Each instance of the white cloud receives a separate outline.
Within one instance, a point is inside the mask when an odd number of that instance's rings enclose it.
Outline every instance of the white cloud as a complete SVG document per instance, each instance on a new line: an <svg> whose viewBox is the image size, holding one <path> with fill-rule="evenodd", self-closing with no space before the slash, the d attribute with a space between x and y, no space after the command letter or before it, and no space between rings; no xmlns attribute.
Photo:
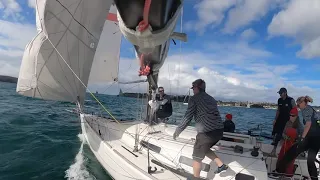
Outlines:
<svg viewBox="0 0 320 180"><path fill-rule="evenodd" d="M251 40L256 37L258 36L256 32L251 28L249 29L247 29L242 32L240 36L241 39L246 40Z"/></svg>
<svg viewBox="0 0 320 180"><path fill-rule="evenodd" d="M272 56L272 53L268 51L262 50L264 49L254 48L249 46L248 42L242 41L230 42L217 43L219 42L209 44L208 47L215 51L217 53L222 54L220 53L225 53L226 56L231 56L229 55L235 56L235 55L240 57L241 56L244 58L242 59L248 60L248 58L252 58L259 57L259 58L263 57L263 58ZM237 58L233 57L231 58L234 58L230 61L235 62L233 61Z"/></svg>
<svg viewBox="0 0 320 180"><path fill-rule="evenodd" d="M7 21L1 20L0 21L0 45L10 48L24 49L26 45L36 34L36 30L35 25L31 24L15 23Z"/></svg>
<svg viewBox="0 0 320 180"><path fill-rule="evenodd" d="M35 1L37 0L28 0L28 3L29 7L34 8L36 7L36 2Z"/></svg>
<svg viewBox="0 0 320 180"><path fill-rule="evenodd" d="M196 10L197 8L197 15L199 19L199 20L195 21L191 21L186 23L186 28L190 30L200 31L198 32L203 33L205 29L208 25L215 26L220 24L224 18L224 12L235 4L236 4L236 0L204 0L195 6Z"/></svg>
<svg viewBox="0 0 320 180"><path fill-rule="evenodd" d="M258 20L262 17L266 15L269 10L270 2L270 0L246 0L244 1L238 1L237 6L229 11L228 17L227 21L223 30L223 32L228 33L233 33L239 28L245 26L254 21Z"/></svg>
<svg viewBox="0 0 320 180"><path fill-rule="evenodd" d="M8 18L6 17L12 16L14 20L19 20L23 19L23 16L20 15L20 13L22 10L21 6L18 4L16 0L0 0L0 9L2 9L4 14L3 18Z"/></svg>
<svg viewBox="0 0 320 180"><path fill-rule="evenodd" d="M0 75L8 75L17 77L20 67L20 65L24 49L27 44L36 34L36 30L35 25L9 22L9 21L0 20Z"/></svg>
<svg viewBox="0 0 320 180"><path fill-rule="evenodd" d="M302 49L296 54L301 57L308 58L320 57L319 48L320 50L320 25L317 20L320 19L320 0L292 0L286 7L286 8L273 17L272 21L269 26L268 30L270 37L277 36L284 36L294 38L296 43L300 43L302 45Z"/></svg>
<svg viewBox="0 0 320 180"><path fill-rule="evenodd" d="M211 28L220 25L227 16L226 21L222 30L223 33L232 34L239 29L249 25L250 24L255 21L257 21L264 17L269 11L277 7L282 7L286 5L289 0L226 0L203 0L195 6L197 11L198 21L190 21L186 23L187 30L194 30L200 33L203 33L207 27Z"/></svg>

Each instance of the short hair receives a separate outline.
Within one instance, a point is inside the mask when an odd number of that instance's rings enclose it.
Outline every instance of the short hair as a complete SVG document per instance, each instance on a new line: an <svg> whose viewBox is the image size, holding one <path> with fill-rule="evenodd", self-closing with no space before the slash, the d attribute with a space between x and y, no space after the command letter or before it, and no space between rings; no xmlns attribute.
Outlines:
<svg viewBox="0 0 320 180"><path fill-rule="evenodd" d="M206 86L206 85L205 81L201 79L199 79L195 80L192 84L192 86L198 87L200 91L201 91L205 92Z"/></svg>

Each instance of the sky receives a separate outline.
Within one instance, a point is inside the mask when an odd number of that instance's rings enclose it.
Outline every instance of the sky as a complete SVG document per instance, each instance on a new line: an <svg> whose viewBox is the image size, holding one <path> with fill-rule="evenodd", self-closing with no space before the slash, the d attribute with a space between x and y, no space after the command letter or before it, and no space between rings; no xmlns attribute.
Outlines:
<svg viewBox="0 0 320 180"><path fill-rule="evenodd" d="M195 79L201 78L206 81L207 92L218 99L225 99L255 102L276 102L279 97L277 91L282 87L287 87L289 96L296 98L300 96L309 95L314 99L314 105L320 105L320 24L315 20L320 18L320 0L185 0L182 18L177 22L176 31L187 33L189 41L175 44L171 43L168 57L160 70L159 85L164 87L167 94L186 94ZM0 0L0 74L18 77L23 52L26 45L36 34L34 0ZM119 74L119 79L122 81L143 79L138 76L138 64L131 44L123 38L121 48ZM146 84L139 84L123 85L106 83L102 85L90 85L89 89L93 91L97 90L102 93L117 94L120 88L125 92L146 92Z"/></svg>

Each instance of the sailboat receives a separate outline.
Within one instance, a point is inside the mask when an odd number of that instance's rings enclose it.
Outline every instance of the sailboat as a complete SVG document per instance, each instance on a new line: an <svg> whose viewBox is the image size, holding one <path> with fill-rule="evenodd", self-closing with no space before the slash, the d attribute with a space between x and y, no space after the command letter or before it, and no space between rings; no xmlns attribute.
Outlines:
<svg viewBox="0 0 320 180"><path fill-rule="evenodd" d="M187 98L189 99L190 97L190 90L189 88L187 95L186 93L185 97L183 101L183 105L188 105Z"/></svg>
<svg viewBox="0 0 320 180"><path fill-rule="evenodd" d="M36 0L36 22L38 34L26 45L21 65L16 91L24 96L48 100L74 102L77 106L77 111L79 115L82 132L91 150L100 163L113 178L118 180L141 179L147 180L168 179L186 179L192 177L192 153L197 131L194 127L187 127L175 141L172 137L177 125L168 125L156 122L154 105L159 71L165 60L168 52L171 39L187 41L187 36L183 33L174 32L175 25L183 6L183 0L142 1L136 0ZM147 81L149 85L149 92L146 118L133 121L118 121L87 87L89 82L118 82L119 61L120 47L122 35L134 45L137 57L140 62L140 70L137 76L147 76ZM224 180L229 179L251 179L268 180L268 176L275 164L276 160L268 159L264 154L263 149L268 150L268 145L261 146L255 137L231 133L224 133L225 137L237 139L237 142L221 141L211 149L229 166L228 172L217 174L213 173L217 167L206 157L202 165L201 178ZM87 89L91 95L111 117L110 119L84 113L84 102ZM308 175L305 166L300 166L298 173ZM139 23L141 19L145 20Z"/></svg>

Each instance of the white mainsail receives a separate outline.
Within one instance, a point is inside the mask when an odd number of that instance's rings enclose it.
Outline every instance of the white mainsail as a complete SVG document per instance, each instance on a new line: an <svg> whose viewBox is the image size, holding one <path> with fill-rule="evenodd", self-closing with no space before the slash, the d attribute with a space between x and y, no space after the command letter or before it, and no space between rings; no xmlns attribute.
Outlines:
<svg viewBox="0 0 320 180"><path fill-rule="evenodd" d="M120 51L121 39L122 35L119 28L118 24L117 15L117 9L115 5L112 5L110 9L108 16L107 14L102 34L101 33L100 39L94 58L89 79L89 83L100 83L117 81L118 79L119 67Z"/></svg>
<svg viewBox="0 0 320 180"><path fill-rule="evenodd" d="M86 89L88 82L92 64L97 47L106 17L113 0L92 0L88 1L76 0L36 0L38 20L37 23L38 34L27 46L24 53L20 70L16 91L25 96L35 97L50 100L76 102L78 97L83 102Z"/></svg>

